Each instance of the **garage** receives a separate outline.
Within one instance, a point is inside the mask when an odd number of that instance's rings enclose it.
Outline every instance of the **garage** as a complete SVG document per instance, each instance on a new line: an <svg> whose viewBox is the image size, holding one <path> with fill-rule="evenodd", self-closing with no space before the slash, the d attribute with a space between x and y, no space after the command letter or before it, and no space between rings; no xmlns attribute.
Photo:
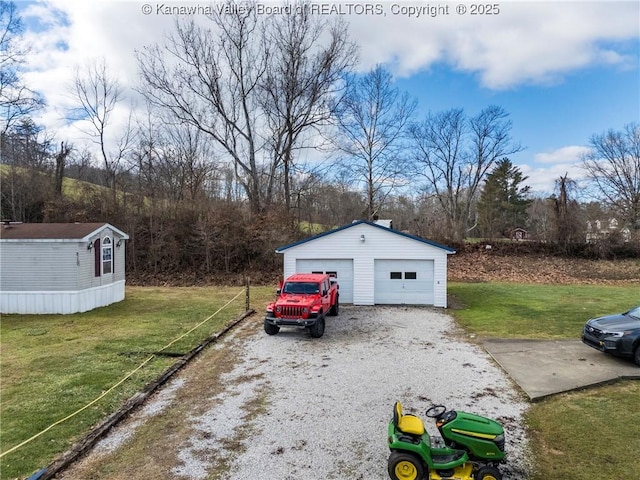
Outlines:
<svg viewBox="0 0 640 480"><path fill-rule="evenodd" d="M296 272L303 273L323 273L328 274L337 278L339 286L340 298L340 303L353 303L353 259L296 259Z"/></svg>
<svg viewBox="0 0 640 480"><path fill-rule="evenodd" d="M433 260L392 260L376 259L374 269L374 304L433 304L433 294L434 290L433 279Z"/></svg>
<svg viewBox="0 0 640 480"><path fill-rule="evenodd" d="M377 223L366 221L356 221L349 224L279 248L275 252L283 254L283 277L286 278L295 273L307 273L320 272L335 275L340 286L340 302L358 305L393 304L447 306L447 256L456 252L449 247L391 228L391 222Z"/></svg>

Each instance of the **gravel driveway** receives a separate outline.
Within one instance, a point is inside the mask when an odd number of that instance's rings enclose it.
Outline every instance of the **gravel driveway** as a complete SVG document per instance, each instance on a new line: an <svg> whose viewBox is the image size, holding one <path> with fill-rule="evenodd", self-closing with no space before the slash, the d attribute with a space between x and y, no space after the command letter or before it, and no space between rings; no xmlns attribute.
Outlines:
<svg viewBox="0 0 640 480"><path fill-rule="evenodd" d="M190 432L170 448L162 447L164 459L170 458L170 477L177 479L309 480L347 479L388 480L386 430L395 400L403 402L405 411L421 415L433 402L500 420L506 430L508 461L502 468L506 480L525 480L529 469L527 441L522 418L527 405L508 378L480 347L466 341L445 312L437 309L413 307L342 307L338 317L327 317L325 336L313 340L303 330L283 329L274 337L263 333L261 318L256 316L210 350L234 352L233 367L222 375L222 390L199 401L200 405L183 414L181 421L187 424ZM134 431L161 413L172 412L171 405L180 403L180 391L189 384L191 376L187 368L140 412L115 430L83 462L83 469L71 469L60 478L92 478L86 467L99 456L105 457L135 441ZM438 432L430 419L424 418L427 430L433 434ZM136 474L127 474L127 478L134 480Z"/></svg>

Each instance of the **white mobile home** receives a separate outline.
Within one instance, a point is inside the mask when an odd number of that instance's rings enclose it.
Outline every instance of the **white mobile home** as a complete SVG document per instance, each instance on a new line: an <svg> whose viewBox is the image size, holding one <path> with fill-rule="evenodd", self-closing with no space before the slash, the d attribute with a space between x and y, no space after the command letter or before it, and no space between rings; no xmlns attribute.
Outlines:
<svg viewBox="0 0 640 480"><path fill-rule="evenodd" d="M353 223L277 249L276 253L284 253L284 278L296 273L308 273L313 272L328 273L336 276L340 287L340 302L359 305L398 304L432 305L447 308L447 256L456 252L451 248L368 221L358 221Z"/></svg>
<svg viewBox="0 0 640 480"><path fill-rule="evenodd" d="M0 313L43 314L83 312L123 300L125 293L125 242L130 236L108 223L21 223L5 222L0 228Z"/></svg>

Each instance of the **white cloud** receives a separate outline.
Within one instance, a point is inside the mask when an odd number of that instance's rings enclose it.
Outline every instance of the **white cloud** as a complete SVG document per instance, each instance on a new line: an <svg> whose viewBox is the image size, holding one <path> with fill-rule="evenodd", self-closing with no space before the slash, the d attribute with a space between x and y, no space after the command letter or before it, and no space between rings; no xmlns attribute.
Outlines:
<svg viewBox="0 0 640 480"><path fill-rule="evenodd" d="M543 152L535 154L534 157L535 162L540 163L560 165L573 164L581 161L583 155L587 154L590 150L590 147L580 146L566 146L554 150L550 152Z"/></svg>
<svg viewBox="0 0 640 480"><path fill-rule="evenodd" d="M528 179L524 183L530 186L533 192L542 195L548 195L554 192L555 181L562 176L568 175L569 178L579 183L585 182L586 178L585 171L582 167L582 155L589 152L590 148L583 146L564 146L548 152L542 152L533 154L532 158L527 163L514 162Z"/></svg>
<svg viewBox="0 0 640 480"><path fill-rule="evenodd" d="M544 84L556 82L569 72L592 65L605 65L623 68L638 60L626 56L618 43L637 39L640 8L638 2L530 2L504 1L499 3L500 13L496 15L457 15L451 3L449 15L421 18L408 18L397 14L375 17L357 17L350 19L355 37L360 41L364 69L376 63L390 61L397 65L397 74L408 75L422 69L427 69L435 62L445 62L460 70L478 74L483 86L493 89L505 89L525 83Z"/></svg>

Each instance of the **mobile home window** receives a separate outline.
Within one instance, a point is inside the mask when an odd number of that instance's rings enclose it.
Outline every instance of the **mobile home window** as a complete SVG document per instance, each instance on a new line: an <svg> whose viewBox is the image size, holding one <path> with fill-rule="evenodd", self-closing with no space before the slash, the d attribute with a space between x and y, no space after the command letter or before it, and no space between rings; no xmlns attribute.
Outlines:
<svg viewBox="0 0 640 480"><path fill-rule="evenodd" d="M105 237L102 244L102 274L108 274L112 273L112 267L113 255L112 243L110 237Z"/></svg>

